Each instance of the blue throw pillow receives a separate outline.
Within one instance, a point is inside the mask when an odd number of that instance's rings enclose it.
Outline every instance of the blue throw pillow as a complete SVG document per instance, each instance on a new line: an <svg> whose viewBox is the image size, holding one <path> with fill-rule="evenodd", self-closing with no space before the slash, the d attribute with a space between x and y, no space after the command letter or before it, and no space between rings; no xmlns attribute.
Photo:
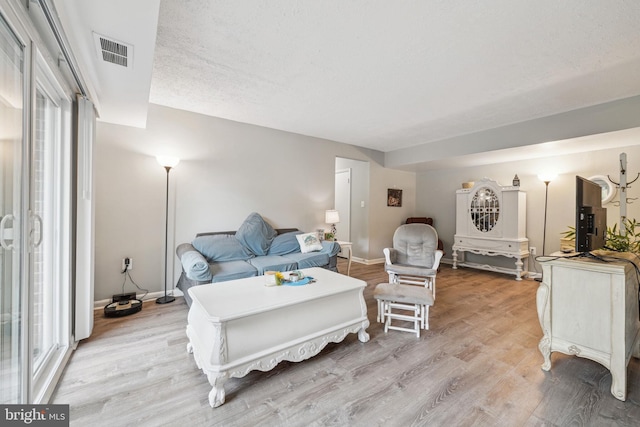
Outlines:
<svg viewBox="0 0 640 427"><path fill-rule="evenodd" d="M196 237L192 242L193 247L203 255L209 262L214 261L226 261L247 260L253 257L253 254L248 251L233 235L223 234L219 235L209 235Z"/></svg>
<svg viewBox="0 0 640 427"><path fill-rule="evenodd" d="M297 240L296 235L304 233L301 231L294 231L281 234L276 236L271 245L268 252L269 255L284 255L301 251Z"/></svg>
<svg viewBox="0 0 640 427"><path fill-rule="evenodd" d="M238 241L250 251L257 256L267 255L270 245L278 233L257 213L251 213L245 220L236 233L235 236Z"/></svg>

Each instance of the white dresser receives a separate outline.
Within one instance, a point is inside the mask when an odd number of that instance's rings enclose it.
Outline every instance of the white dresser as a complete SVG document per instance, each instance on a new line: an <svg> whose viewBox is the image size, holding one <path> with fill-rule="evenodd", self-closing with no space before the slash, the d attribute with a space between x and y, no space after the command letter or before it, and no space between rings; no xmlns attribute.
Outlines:
<svg viewBox="0 0 640 427"><path fill-rule="evenodd" d="M462 266L514 274L519 281L527 272L523 267L523 260L529 256L528 240L525 235L526 231L526 193L522 192L518 186L503 186L492 180L485 178L469 189L459 189L456 193L456 233L454 237L453 252L453 269ZM465 261L464 252L468 252L481 255L515 258L515 267L511 268Z"/></svg>
<svg viewBox="0 0 640 427"><path fill-rule="evenodd" d="M586 358L596 361L610 370L612 377L611 393L619 400L625 400L627 393L627 367L631 356L640 357L639 341L640 325L638 307L638 283L634 267L628 262L613 262L605 263L584 259L559 259L541 263L543 270L543 279L537 291L537 311L543 334L538 346L544 358L542 369L549 372L551 365L550 353L555 351Z"/></svg>

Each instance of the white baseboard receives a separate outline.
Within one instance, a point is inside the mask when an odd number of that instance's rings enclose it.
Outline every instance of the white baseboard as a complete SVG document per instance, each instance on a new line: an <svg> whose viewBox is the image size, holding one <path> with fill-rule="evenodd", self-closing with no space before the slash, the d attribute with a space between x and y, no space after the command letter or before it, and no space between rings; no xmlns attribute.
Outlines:
<svg viewBox="0 0 640 427"><path fill-rule="evenodd" d="M144 297L144 301L154 300L160 297L164 296L164 291L153 292L147 293ZM105 300L94 301L94 310L102 309L113 301L110 299L103 299ZM180 297L184 295L181 290L176 288L168 291L168 295L171 295L176 297ZM135 297L140 298L144 295L143 294L139 294Z"/></svg>
<svg viewBox="0 0 640 427"><path fill-rule="evenodd" d="M367 265L384 264L385 262L385 258L371 259L365 259L357 257L352 257L352 261ZM451 265L453 264L453 260L452 259L448 259L442 258L440 262L445 264L449 264Z"/></svg>
<svg viewBox="0 0 640 427"><path fill-rule="evenodd" d="M371 265L383 263L385 262L385 258L374 259L370 260L357 257L352 257L352 261L358 263L367 265Z"/></svg>

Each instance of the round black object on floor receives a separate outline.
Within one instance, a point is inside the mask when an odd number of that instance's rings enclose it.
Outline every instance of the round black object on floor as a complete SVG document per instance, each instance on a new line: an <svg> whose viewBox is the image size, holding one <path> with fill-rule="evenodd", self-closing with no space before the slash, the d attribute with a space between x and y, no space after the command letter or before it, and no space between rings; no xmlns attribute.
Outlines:
<svg viewBox="0 0 640 427"><path fill-rule="evenodd" d="M160 297L156 299L156 303L161 304L171 303L171 302L175 301L175 297L168 295L166 296Z"/></svg>
<svg viewBox="0 0 640 427"><path fill-rule="evenodd" d="M130 300L115 302L109 304L104 307L104 313L106 317L120 317L130 315L141 311L142 307L142 301L135 299Z"/></svg>

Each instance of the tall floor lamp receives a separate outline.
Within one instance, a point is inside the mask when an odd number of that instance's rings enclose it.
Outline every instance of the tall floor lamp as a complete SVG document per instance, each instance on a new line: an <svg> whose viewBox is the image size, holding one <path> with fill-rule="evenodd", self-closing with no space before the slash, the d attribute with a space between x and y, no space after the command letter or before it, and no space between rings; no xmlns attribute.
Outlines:
<svg viewBox="0 0 640 427"><path fill-rule="evenodd" d="M538 174L538 178L545 183L545 194L544 215L543 238L542 256L546 254L546 234L547 212L548 190L548 186L551 181L556 178L556 174L546 173Z"/></svg>
<svg viewBox="0 0 640 427"><path fill-rule="evenodd" d="M168 256L168 234L169 230L168 225L169 190L169 171L178 164L180 160L179 158L162 156L157 156L157 162L166 169L167 174L166 185L165 223L165 256L164 261L165 265L164 284L164 296L156 299L156 303L161 304L171 303L171 302L175 301L175 297L167 295L168 269L167 254Z"/></svg>

